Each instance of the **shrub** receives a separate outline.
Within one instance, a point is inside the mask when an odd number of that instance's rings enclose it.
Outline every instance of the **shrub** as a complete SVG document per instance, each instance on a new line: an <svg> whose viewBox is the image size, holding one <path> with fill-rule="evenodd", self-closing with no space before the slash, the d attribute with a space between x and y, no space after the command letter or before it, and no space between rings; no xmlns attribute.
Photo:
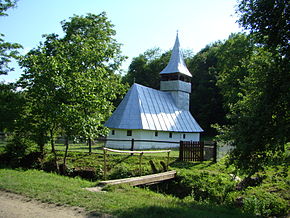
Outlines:
<svg viewBox="0 0 290 218"><path fill-rule="evenodd" d="M136 166L132 167L132 164L122 163L123 164L119 164L113 167L109 173L109 179L119 179L133 177L137 176L150 174L152 173L149 167L150 166L142 166L141 169L141 175L139 166L135 167Z"/></svg>
<svg viewBox="0 0 290 218"><path fill-rule="evenodd" d="M206 200L212 202L219 203L223 203L228 193L234 190L235 186L235 182L231 180L230 175L219 173L221 174L212 173L204 171L199 171L195 172L185 173L180 173L177 178L179 185L185 190L191 193L186 193L192 196L195 200L200 201L204 201Z"/></svg>
<svg viewBox="0 0 290 218"><path fill-rule="evenodd" d="M12 167L29 167L33 165L37 159L38 159L39 155L36 150L36 144L34 143L30 140L26 138L19 135L13 134L8 140L8 142L4 149L4 154L8 162L7 164L8 164ZM29 155L31 154L29 153L35 153L33 154Z"/></svg>
<svg viewBox="0 0 290 218"><path fill-rule="evenodd" d="M133 172L132 168L129 168L131 167L125 164L120 164L116 166L111 170L111 172L109 176L110 179L117 179L130 177L134 176L135 173Z"/></svg>
<svg viewBox="0 0 290 218"><path fill-rule="evenodd" d="M47 154L49 155L45 155L45 156L41 163L41 169L47 172L58 172L57 162L56 164L55 158L53 154Z"/></svg>
<svg viewBox="0 0 290 218"><path fill-rule="evenodd" d="M78 167L69 169L68 176L75 177L80 177L84 179L86 179L92 181L100 179L103 177L103 172L101 164L96 167Z"/></svg>
<svg viewBox="0 0 290 218"><path fill-rule="evenodd" d="M282 198L275 193L270 193L262 189L253 188L249 188L244 194L243 205L243 210L246 212L252 213L256 215L263 216L280 216L287 215L287 209L288 205L287 201Z"/></svg>

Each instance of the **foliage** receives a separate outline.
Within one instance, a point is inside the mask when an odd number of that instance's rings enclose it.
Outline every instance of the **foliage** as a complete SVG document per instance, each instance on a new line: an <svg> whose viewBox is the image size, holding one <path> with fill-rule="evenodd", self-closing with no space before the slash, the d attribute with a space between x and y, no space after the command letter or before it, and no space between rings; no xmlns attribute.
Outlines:
<svg viewBox="0 0 290 218"><path fill-rule="evenodd" d="M14 84L8 84L0 83L0 103L1 105L0 110L0 114L5 115L0 117L0 132L9 131L7 132L12 132L15 127L16 122L15 121L20 118L20 114L23 108L24 102L24 97L22 93L22 92L16 90L16 88Z"/></svg>
<svg viewBox="0 0 290 218"><path fill-rule="evenodd" d="M37 149L35 143L23 136L18 134L14 134L10 136L2 154L1 155L1 162L6 165L8 165L14 168L17 167L32 167L37 165L37 159L41 156L37 153Z"/></svg>
<svg viewBox="0 0 290 218"><path fill-rule="evenodd" d="M133 59L129 67L129 69L127 73L123 78L123 82L127 82L130 86L131 85L135 82L142 85L156 89L159 89L160 85L160 80L159 73L163 70L161 69L165 68L169 60L170 56L170 52L167 52L162 54L160 48L154 48L146 51Z"/></svg>
<svg viewBox="0 0 290 218"><path fill-rule="evenodd" d="M10 8L12 8L16 6L16 1L14 0L1 0L0 3L0 16L6 16L8 15L4 12L6 11Z"/></svg>
<svg viewBox="0 0 290 218"><path fill-rule="evenodd" d="M217 207L221 209L227 206L236 215L233 208L238 208L244 212L245 216L260 214L263 216L282 216L287 214L287 200L290 196L289 190L289 167L286 163L289 159L289 155L285 155L283 160L274 162L272 167L265 168L265 172L260 172L253 176L259 176L264 178L260 184L242 189L238 189L239 183L238 178L244 179L245 175L234 176L235 168L232 166L226 168L224 159L214 164L209 161L201 163L187 162L182 162L176 161L176 158L170 159L170 168L178 171L177 180L164 184L158 184L157 187L151 189L164 194L159 196L177 201L186 209L195 208L199 205L207 207L210 205L215 208ZM68 169L68 175L74 177L85 177L90 180L101 179L103 164L103 156L99 153L89 155L79 152L69 152L67 163ZM108 176L111 179L121 178L140 175L139 168L139 156L115 155L109 155L108 162L109 169ZM124 193L124 199L141 198L143 191L138 188L122 187L108 187L106 190L112 199L121 193ZM160 157L144 156L142 162L142 175L151 174L149 160L159 163L165 157ZM60 187L54 181L50 187ZM26 185L20 185L13 186L14 190ZM147 198L151 195L149 190L145 190ZM44 160L54 159L50 156L45 158ZM63 152L58 152L58 157L61 157ZM223 209L225 214L229 213L229 210ZM162 166L156 165L157 169L161 169ZM0 180L0 187L4 183ZM140 203L135 206L140 208ZM95 185L92 183L86 187ZM94 174L95 178L89 177ZM11 184L16 184L12 180ZM68 201L74 201L74 194L73 199ZM186 214L183 210L182 214ZM218 205L216 207L211 205ZM6 183L5 187L8 187Z"/></svg>
<svg viewBox="0 0 290 218"><path fill-rule="evenodd" d="M217 203L222 204L224 201L228 193L234 190L236 183L231 179L229 175L224 174L220 173L214 173L206 171L201 171L196 172L182 171L178 174L177 180L181 189L186 190L187 194L192 197L196 201L208 201L212 203Z"/></svg>
<svg viewBox="0 0 290 218"><path fill-rule="evenodd" d="M158 89L160 88L160 77L159 73L166 67L169 61L171 55L171 51L164 52L159 48L152 48L154 49L149 49L142 54L137 57L133 58L128 70L127 74L123 78L123 82L131 85L135 82L137 83L151 88ZM193 55L190 50L184 50L183 52L185 60L189 60Z"/></svg>
<svg viewBox="0 0 290 218"><path fill-rule="evenodd" d="M19 54L17 50L18 49L23 47L20 44L16 43L10 43L5 41L4 38L5 35L1 33L0 34L0 75L3 74L5 75L6 74L9 72L15 70L7 65L11 62L11 59L17 59L19 58ZM6 16L8 15L4 12L7 10L10 8L11 8L15 7L16 3L16 1L12 0L0 0L0 16Z"/></svg>
<svg viewBox="0 0 290 218"><path fill-rule="evenodd" d="M289 59L281 53L282 46L268 44L266 33L259 29L265 27L252 23L256 18L262 22L269 22L268 15L273 12L269 7L262 8L269 11L269 13L263 13L264 19L253 17L252 13L256 13L260 14L261 11L252 11L254 7L265 6L272 1L241 1L240 5L241 15L240 22L247 28L252 28L252 33L249 37L244 34L232 35L221 47L219 51L219 62L218 66L220 71L217 83L223 96L224 102L224 106L228 112L227 115L227 124L220 129L220 139L224 140L235 147L231 154L230 163L234 163L239 169L244 171L251 175L263 168L285 151L284 146L289 140L289 83L290 79L289 70ZM266 41L261 40L262 34L263 36ZM274 36L279 38L278 33ZM261 44L254 44L257 42Z"/></svg>
<svg viewBox="0 0 290 218"><path fill-rule="evenodd" d="M93 211L97 214L104 213L108 213L122 217L145 217L149 217L160 217L161 214L167 217L192 217L193 215L197 217L215 217L219 215L223 217L244 217L238 211L228 210L219 207L215 207L208 205L193 205L190 207L173 197L155 193L151 191L136 188L126 187L106 192L90 192L82 188L94 186L94 183L76 178L69 178L50 173L46 173L34 170L27 171L2 169L0 171L0 187L3 189L26 195L26 196L42 200L44 202L49 202L57 204L64 204L74 206L84 207L89 211Z"/></svg>
<svg viewBox="0 0 290 218"><path fill-rule="evenodd" d="M235 103L241 98L239 93L243 93L242 92L241 84L248 75L248 68L249 60L252 56L254 47L253 42L250 37L245 34L241 33L237 33L235 34L231 34L227 40L223 43L222 43L217 51L216 58L218 59L217 68L218 73L217 77L218 77L217 83L218 87L221 91L223 99L224 107L226 111L230 110Z"/></svg>
<svg viewBox="0 0 290 218"><path fill-rule="evenodd" d="M28 118L28 122L37 124L37 128L42 127L45 136L49 130L54 132L60 128L67 139L76 136L83 136L87 139L106 134L106 130L103 125L104 121L108 118L113 109L112 101L124 93L124 86L122 85L120 76L115 74L124 59L121 55L120 46L114 38L115 32L112 28L113 26L108 20L104 12L99 15L89 14L85 16L75 16L61 23L65 34L62 38L55 34L45 35L45 42L40 44L37 48L32 50L20 60L20 64L24 69L24 73L20 79L19 84L25 91L27 97L26 114L24 118Z"/></svg>
<svg viewBox="0 0 290 218"><path fill-rule="evenodd" d="M285 143L289 140L289 95L288 88L289 74L285 70L280 68L282 59L276 55L269 52L262 48L255 48L250 57L242 59L240 64L234 66L234 70L228 72L224 72L219 79L219 84L226 99L226 105L229 109L227 116L229 124L223 128L223 133L222 137L228 142L232 143L235 148L232 153L230 162L235 163L238 168L246 171L250 175L267 165L275 156L275 152L283 152ZM238 82L236 90L232 89L232 85L235 78ZM240 73L235 75L234 72L240 72L245 74L241 78Z"/></svg>
<svg viewBox="0 0 290 218"><path fill-rule="evenodd" d="M86 187L93 187L95 183L75 178L70 178L50 173L45 173L41 171L31 170L24 171L18 170L0 169L0 188L27 196L33 198L39 199L43 202L48 202L57 204L83 207L87 210L97 215L107 213L121 217L161 217L159 216L173 217L247 217L237 210L229 209L219 206L218 207L204 203L205 204L191 204L190 206L185 202L176 198L156 193L146 189L134 188L128 186L110 190L106 192L90 192L84 189Z"/></svg>
<svg viewBox="0 0 290 218"><path fill-rule="evenodd" d="M253 214L260 216L267 216L265 217L274 216L282 216L286 214L287 214L288 202L284 199L283 199L276 194L274 193L269 193L269 192L262 189L256 189L250 188L245 192L245 196L246 196L243 200L243 210L247 211Z"/></svg>
<svg viewBox="0 0 290 218"><path fill-rule="evenodd" d="M282 56L286 55L289 59L290 52L289 54L290 49L289 45L290 37L289 30L290 26L290 15L289 2L286 0L282 0L278 1L274 0L240 0L237 11L239 18L238 22L254 36L258 43L265 44L268 48L276 50L277 49Z"/></svg>
<svg viewBox="0 0 290 218"><path fill-rule="evenodd" d="M215 135L216 133L211 125L216 123L220 124L224 124L225 114L222 103L222 96L219 89L216 84L218 76L217 65L218 62L217 53L222 45L221 41L207 46L199 52L193 57L188 61L188 68L192 75L192 88L190 100L190 110L199 123L205 131L207 135Z"/></svg>

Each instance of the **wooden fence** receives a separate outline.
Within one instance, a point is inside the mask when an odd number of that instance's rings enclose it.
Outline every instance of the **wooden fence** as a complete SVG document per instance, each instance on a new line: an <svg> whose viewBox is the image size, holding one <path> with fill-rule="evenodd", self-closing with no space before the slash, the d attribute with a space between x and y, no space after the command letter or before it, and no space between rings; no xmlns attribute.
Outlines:
<svg viewBox="0 0 290 218"><path fill-rule="evenodd" d="M103 148L104 154L104 178L106 178L107 170L107 152L123 153L127 153L132 155L133 154L139 154L139 166L140 176L142 173L142 167L141 169L142 162L142 158L143 154L154 153L167 153L167 159L166 170L168 170L169 162L169 157L171 150L165 150L147 151L136 151L120 150L105 148Z"/></svg>
<svg viewBox="0 0 290 218"><path fill-rule="evenodd" d="M217 161L217 146L216 142L210 142L190 141L180 141L179 156L179 160L184 161L202 161L212 159L214 163L215 162Z"/></svg>

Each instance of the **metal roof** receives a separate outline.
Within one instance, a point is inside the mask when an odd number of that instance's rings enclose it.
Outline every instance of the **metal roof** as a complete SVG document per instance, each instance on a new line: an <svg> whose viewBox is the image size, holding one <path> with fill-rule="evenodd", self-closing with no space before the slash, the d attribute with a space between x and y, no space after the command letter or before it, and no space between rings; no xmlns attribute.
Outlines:
<svg viewBox="0 0 290 218"><path fill-rule="evenodd" d="M160 74L164 74L179 73L192 77L191 73L189 72L184 61L182 52L180 48L179 38L178 37L178 32L177 34L174 46L172 50L172 52L170 60L168 64L160 73Z"/></svg>
<svg viewBox="0 0 290 218"><path fill-rule="evenodd" d="M123 129L139 129L161 131L190 132L203 132L202 128L199 125L192 116L190 112L177 108L170 93L157 90L134 83L120 104L105 124L108 128Z"/></svg>

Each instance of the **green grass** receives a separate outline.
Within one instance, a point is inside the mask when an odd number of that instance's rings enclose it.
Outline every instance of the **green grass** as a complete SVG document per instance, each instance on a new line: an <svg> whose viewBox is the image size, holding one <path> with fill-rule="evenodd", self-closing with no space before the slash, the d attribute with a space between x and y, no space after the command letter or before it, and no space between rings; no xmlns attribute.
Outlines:
<svg viewBox="0 0 290 218"><path fill-rule="evenodd" d="M117 188L111 189L111 191L94 193L84 190L85 187L93 187L95 183L76 178L70 178L40 171L34 170L29 170L25 171L21 170L0 169L0 188L6 190L17 193L46 202L58 204L83 207L90 211L94 211L97 213L106 213L123 217L243 217L247 216L237 210L229 209L219 206L215 206L204 203L199 205L195 202L179 199L171 196L159 194L146 189L135 188L124 186Z"/></svg>
<svg viewBox="0 0 290 218"><path fill-rule="evenodd" d="M136 154L132 156L127 154L119 154L108 152L107 159L108 179L113 179L136 176L152 174L152 170L149 161L152 160L155 164L158 171L162 171L163 168L160 162L162 161L167 164L167 153L162 153L156 156L151 156L147 154L142 157L141 169L142 171L140 174L140 158L139 160L140 155ZM90 154L76 151L69 151L67 159L67 166L69 170L78 169L94 169L96 173L96 179L102 179L103 173L103 167L104 163L103 152ZM57 151L58 162L61 163L64 155L64 151ZM48 155L44 161L44 162L48 162L53 159L53 155ZM172 157L170 154L169 163L171 164L176 161L176 157Z"/></svg>
<svg viewBox="0 0 290 218"><path fill-rule="evenodd" d="M81 175L73 172L96 172L96 176L90 177L93 182L65 177L34 170L23 171L17 170L0 169L0 188L22 194L45 201L84 207L88 210L103 213L108 213L122 217L158 217L162 216L175 217L220 217L243 216L241 212L224 207L226 206L234 208L238 199L243 199L243 204L240 209L245 213L254 214L266 217L271 216L285 216L289 211L290 192L289 191L290 177L288 164L290 160L288 145L286 155L281 157L279 162L275 161L262 172L256 173L265 178L259 186L247 187L241 190L235 189L238 182L234 182L230 174L237 172L233 166L226 167L225 158L215 164L209 161L201 162L181 162L175 157L170 156L170 169L175 169L178 173L175 181L165 185L159 185L155 190L153 185L151 189L161 193L158 194L148 190L127 187L115 188L109 187L107 193L88 193L81 188L93 186L103 178L103 152L99 146L97 152L90 155L81 151L69 151L67 161L68 175L72 176ZM131 177L140 175L139 160L139 155L132 156L125 154L121 155L109 152L107 160L109 170L108 179ZM148 160L153 160L158 171L162 169L160 161L167 162L167 153L155 156L147 155L142 156L142 175L151 174L152 170ZM43 163L38 166L44 168L42 164L50 161L52 157L48 149ZM63 151L58 151L58 160L61 164L64 153ZM247 175L237 175L243 179ZM92 203L84 202L89 200L94 199Z"/></svg>
<svg viewBox="0 0 290 218"><path fill-rule="evenodd" d="M70 144L69 147L69 151L78 152L85 152L85 153L89 152L89 150L88 145L87 145L83 143L79 143L75 144ZM103 149L103 143L101 142L94 145L92 147L92 153L99 153L99 154L103 153L102 147ZM155 149L156 150L171 150L170 155L170 157L178 157L179 155L179 149L177 148L170 148L166 149ZM65 146L63 144L59 144L59 143L55 145L55 149L59 151L63 151L65 150ZM144 156L167 156L167 153L154 153L152 154L144 154ZM154 149L150 149L148 150L145 151L154 151ZM114 152L108 152L112 154ZM129 155L127 154L122 154L125 155Z"/></svg>

